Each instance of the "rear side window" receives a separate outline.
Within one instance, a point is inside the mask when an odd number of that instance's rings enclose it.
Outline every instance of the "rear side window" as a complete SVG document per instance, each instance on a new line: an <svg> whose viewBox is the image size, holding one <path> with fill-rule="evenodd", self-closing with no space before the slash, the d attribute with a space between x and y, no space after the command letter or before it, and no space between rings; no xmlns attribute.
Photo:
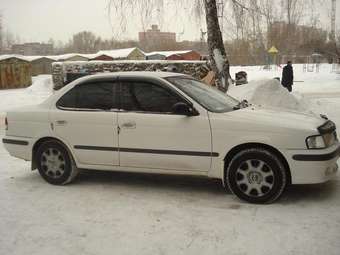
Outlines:
<svg viewBox="0 0 340 255"><path fill-rule="evenodd" d="M86 110L104 110L117 109L118 107L116 96L116 84L107 82L101 82L99 83L90 83L82 84L77 86L72 89L59 99L57 103L57 107L68 108L74 108Z"/></svg>
<svg viewBox="0 0 340 255"><path fill-rule="evenodd" d="M178 96L169 90L160 86L149 83L141 82L121 82L121 107L123 110L130 111L155 112L154 113L172 113L172 108L175 103L184 101Z"/></svg>

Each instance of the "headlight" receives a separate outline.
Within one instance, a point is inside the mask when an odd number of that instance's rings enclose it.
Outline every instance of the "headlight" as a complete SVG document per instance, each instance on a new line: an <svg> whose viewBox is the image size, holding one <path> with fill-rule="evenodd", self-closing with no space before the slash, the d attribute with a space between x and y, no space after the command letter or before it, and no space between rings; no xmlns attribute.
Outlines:
<svg viewBox="0 0 340 255"><path fill-rule="evenodd" d="M327 147L325 145L325 143L323 137L321 135L317 135L315 136L311 136L306 139L307 148L310 149L319 149Z"/></svg>

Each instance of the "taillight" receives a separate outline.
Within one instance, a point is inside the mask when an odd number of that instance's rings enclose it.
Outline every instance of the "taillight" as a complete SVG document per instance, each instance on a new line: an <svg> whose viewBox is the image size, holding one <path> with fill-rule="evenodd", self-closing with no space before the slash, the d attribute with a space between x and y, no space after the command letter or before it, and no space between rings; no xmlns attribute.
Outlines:
<svg viewBox="0 0 340 255"><path fill-rule="evenodd" d="M5 119L5 130L8 130L8 121L6 116Z"/></svg>

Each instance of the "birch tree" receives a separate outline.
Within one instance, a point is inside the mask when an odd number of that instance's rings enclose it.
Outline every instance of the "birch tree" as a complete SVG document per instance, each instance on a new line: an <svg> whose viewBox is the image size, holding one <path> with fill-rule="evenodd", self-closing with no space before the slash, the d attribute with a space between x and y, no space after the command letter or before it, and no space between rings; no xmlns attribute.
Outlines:
<svg viewBox="0 0 340 255"><path fill-rule="evenodd" d="M229 63L224 45L218 17L216 0L198 0L190 1L172 0L175 1L178 7L183 9L184 4L186 8L194 10L197 15L204 13L207 27L207 38L211 67L215 74L217 88L225 93L231 83L230 68ZM111 14L113 10L121 14L120 23L122 26L126 26L126 19L127 13L131 18L131 12L136 10L139 12L139 16L141 20L141 24L144 25L147 18L154 12L160 13L163 11L164 3L168 0L109 0L109 13Z"/></svg>
<svg viewBox="0 0 340 255"><path fill-rule="evenodd" d="M223 42L223 39L218 19L217 10L216 0L204 0L205 11L205 15L206 19L208 40L208 46L211 63L212 69L215 73L216 77L216 84L219 89L225 93L228 89L229 85L231 84L230 67Z"/></svg>

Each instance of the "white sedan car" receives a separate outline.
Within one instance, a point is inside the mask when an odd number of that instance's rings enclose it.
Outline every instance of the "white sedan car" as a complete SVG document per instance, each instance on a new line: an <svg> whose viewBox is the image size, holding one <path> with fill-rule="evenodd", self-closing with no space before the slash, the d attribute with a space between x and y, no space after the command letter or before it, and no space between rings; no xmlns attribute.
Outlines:
<svg viewBox="0 0 340 255"><path fill-rule="evenodd" d="M42 177L51 184L64 184L73 180L80 169L88 169L153 173L197 175L220 179L235 195L244 200L255 203L268 203L277 200L289 184L323 183L335 176L340 150L334 123L325 117L317 116L253 106L244 106L238 101L215 90L187 75L161 72L124 72L89 76L76 80L55 93L40 105L13 110L7 113L6 124L6 135L3 140L4 145L12 156L32 161L32 169L38 169Z"/></svg>

